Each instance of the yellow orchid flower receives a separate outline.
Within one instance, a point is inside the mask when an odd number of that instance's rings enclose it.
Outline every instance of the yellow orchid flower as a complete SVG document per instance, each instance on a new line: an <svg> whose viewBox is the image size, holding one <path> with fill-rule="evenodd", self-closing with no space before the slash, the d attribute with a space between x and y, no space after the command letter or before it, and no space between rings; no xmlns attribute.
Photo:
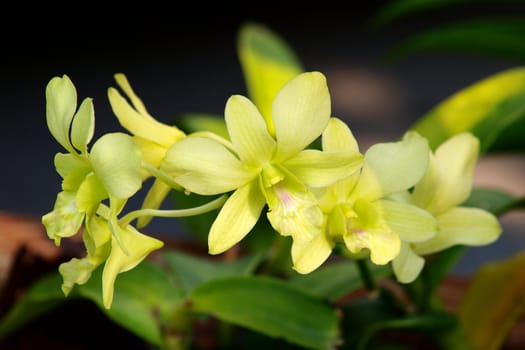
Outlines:
<svg viewBox="0 0 525 350"><path fill-rule="evenodd" d="M126 271L135 266L150 252L161 247L163 243L158 240L141 234L129 225L120 226L117 219L127 200L142 187L141 165L142 160L140 151L131 136L121 133L109 133L97 140L88 153L88 145L92 138L94 129L94 116L92 100L87 97L76 112L76 89L68 76L52 78L46 88L46 120L51 134L69 153L55 155L55 167L63 179L62 184L63 191L59 193L53 210L41 218L49 237L59 246L62 238L74 236L85 222L85 229L82 235L87 251L87 257L80 259L74 258L58 268L63 277L62 290L67 296L75 284L81 284L87 282L95 268L106 261L103 285L105 307L110 307L113 293L113 284L118 273ZM109 208L101 202L107 199L111 202Z"/></svg>
<svg viewBox="0 0 525 350"><path fill-rule="evenodd" d="M404 243L400 254L393 262L393 268L398 280L405 283L411 282L418 276L424 265L425 261L422 255L434 253L458 244L477 246L489 244L495 241L499 236L502 230L497 218L488 211L478 208L470 208L459 206L469 197L472 187L472 180L475 167L479 154L479 140L470 133L466 132L455 135L443 143L436 149L435 154L430 154L430 160L424 176L416 185L412 193L408 197L408 201L432 213L436 218L438 225L438 232L435 236L420 242Z"/></svg>
<svg viewBox="0 0 525 350"><path fill-rule="evenodd" d="M143 178L151 176L151 171L159 167L168 149L176 142L185 137L185 133L175 126L165 124L160 122L150 115L141 99L136 94L125 75L121 73L118 73L113 76L118 85L126 95L131 103L113 87L108 88L108 97L112 110L122 126L129 131L133 135L135 142L141 149L143 160L149 167L149 171L143 169ZM142 208L158 209L172 187L161 179L157 178L147 193ZM151 216L142 216L137 223L137 227L143 227L151 220Z"/></svg>
<svg viewBox="0 0 525 350"><path fill-rule="evenodd" d="M236 244L250 231L257 221L265 205L269 207L268 218L275 229L284 236L292 236L295 243L301 244L316 238L322 232L323 216L310 187L323 187L348 176L361 167L362 155L357 152L344 150L329 152L305 148L321 135L329 122L331 110L330 97L325 76L319 72L308 72L296 76L281 88L273 101L272 114L275 137L270 134L265 120L254 104L248 99L239 95L230 96L225 109L225 119L231 143L227 141L195 136L189 136L176 143L168 150L161 169L173 176L174 180L189 191L204 195L211 195L234 191L222 208L210 230L208 241L210 254L219 254Z"/></svg>
<svg viewBox="0 0 525 350"><path fill-rule="evenodd" d="M428 145L425 139L414 132L409 132L400 142L380 143L372 146L366 151L362 169L349 177L329 186L320 199L320 205L326 218L325 233L307 244L297 245L292 253L296 256L296 270L302 273L307 273L318 267L329 256L335 242L342 241L351 252L358 253L363 249L369 250L371 261L382 266L398 256L402 241L421 241L433 236L437 229L435 220L429 213L413 205L395 202L387 199L389 195L406 190L414 185L422 176L428 161ZM333 118L322 137L323 150L330 152L345 150L357 152L358 146L349 128L340 120Z"/></svg>

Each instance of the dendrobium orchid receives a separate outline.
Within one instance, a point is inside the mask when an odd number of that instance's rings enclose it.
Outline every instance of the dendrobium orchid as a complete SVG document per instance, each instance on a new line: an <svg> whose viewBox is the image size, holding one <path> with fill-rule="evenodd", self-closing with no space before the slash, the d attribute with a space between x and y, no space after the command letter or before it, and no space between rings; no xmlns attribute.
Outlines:
<svg viewBox="0 0 525 350"><path fill-rule="evenodd" d="M113 111L122 126L133 134L134 141L139 147L142 153L144 170L143 171L143 179L151 176L160 166L161 162L165 155L167 150L176 142L185 137L185 133L175 126L165 124L160 122L150 115L141 99L136 94L132 88L126 76L122 72L114 75L116 82L129 99L129 101L119 93L116 88L112 87L108 88L108 98ZM157 209L172 188L177 187L177 185L172 183L167 183L165 178L156 178L144 199L143 208ZM151 216L143 216L138 219L137 226L142 227L146 225L151 220Z"/></svg>
<svg viewBox="0 0 525 350"><path fill-rule="evenodd" d="M269 209L268 217L274 229L282 235L292 237L294 244L304 244L320 236L323 228L323 216L316 197L310 188L327 186L354 173L361 166L362 156L357 150L323 151L305 148L319 137L329 123L331 110L330 97L325 76L319 72L307 72L297 76L284 85L273 100L272 115L275 137L268 131L268 126L255 105L248 99L240 95L230 96L225 108L225 119L231 142L222 140L190 135L176 143L168 150L161 169L173 176L175 181L189 191L204 195L211 195L233 191L213 223L208 236L209 251L212 255L222 253L240 241L254 227L266 203Z"/></svg>
<svg viewBox="0 0 525 350"><path fill-rule="evenodd" d="M393 262L393 266L397 279L401 282L408 283L414 280L419 274L424 265L425 261L422 255L434 253L458 244L477 246L484 245L494 242L499 236L502 230L496 217L489 212L480 208L469 208L460 206L471 194L473 174L479 153L479 140L470 133L461 133L452 137L443 143L436 149L435 154L430 154L430 160L424 176L416 185L410 195L399 199L404 200L428 211L436 217L438 225L438 232L435 236L423 241L403 244L400 255Z"/></svg>
<svg viewBox="0 0 525 350"><path fill-rule="evenodd" d="M402 241L414 242L428 239L436 233L437 227L435 220L429 213L413 205L395 202L386 198L391 194L406 190L414 185L421 178L428 163L428 145L426 140L414 132L408 132L400 142L374 144L365 152L363 168L345 179L330 185L320 198L320 205L326 218L324 233L307 244L293 246L292 253L296 261L309 260L300 266L305 266L298 272L307 273L313 270L323 263L329 255L336 242L342 241L352 253L358 253L363 249L369 250L371 261L379 265L387 264L398 255ZM324 152L358 151L358 146L349 128L340 120L333 118L323 135L322 142Z"/></svg>
<svg viewBox="0 0 525 350"><path fill-rule="evenodd" d="M63 238L70 237L78 233L83 223L85 223L83 237L87 250L87 256L82 259L75 258L61 265L59 269L64 279L62 289L67 296L75 283L80 284L87 282L93 270L106 261L103 273L103 300L106 307L111 305L113 294L113 284L118 274L131 268L144 259L147 254L163 246L162 242L154 238L143 235L126 224L123 228L117 219L128 198L134 195L142 186L141 169L141 152L130 136L122 133L110 133L103 136L92 145L91 152L87 151L94 132L94 115L92 99L86 98L75 113L77 101L76 89L70 79L65 76L51 79L46 89L46 114L48 127L52 135L69 153L58 153L55 157L55 166L62 179L62 192L59 193L53 210L41 218L48 235L58 246ZM109 198L109 208L101 202Z"/></svg>

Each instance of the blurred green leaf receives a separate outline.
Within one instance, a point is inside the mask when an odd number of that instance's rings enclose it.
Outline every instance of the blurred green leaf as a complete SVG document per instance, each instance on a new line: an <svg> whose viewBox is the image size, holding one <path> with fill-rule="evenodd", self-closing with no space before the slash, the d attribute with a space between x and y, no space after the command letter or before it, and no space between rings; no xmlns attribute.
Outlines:
<svg viewBox="0 0 525 350"><path fill-rule="evenodd" d="M208 131L212 132L229 140L229 136L227 131L225 122L224 117L217 115L213 114L195 113L187 113L176 116L177 123L182 130L189 134L194 132L201 131Z"/></svg>
<svg viewBox="0 0 525 350"><path fill-rule="evenodd" d="M302 65L292 49L283 39L264 25L251 22L247 22L240 28L237 44L237 50L247 88L248 94L266 120L269 129L273 134L273 123L271 117L273 100L276 94L285 83L303 71Z"/></svg>
<svg viewBox="0 0 525 350"><path fill-rule="evenodd" d="M401 20L411 16L419 15L433 11L451 9L455 7L478 9L485 4L497 4L510 3L523 4L523 0L393 0L387 2L370 18L369 23L371 27L376 29L384 26L392 22Z"/></svg>
<svg viewBox="0 0 525 350"><path fill-rule="evenodd" d="M297 286L314 295L326 299L330 301L334 301L364 286L363 281L355 262L346 260L344 261L326 264L314 271L306 275L295 275L288 281L293 285ZM390 276L392 272L387 266L371 265L371 272L376 279L384 277Z"/></svg>
<svg viewBox="0 0 525 350"><path fill-rule="evenodd" d="M469 198L461 206L470 207L476 207L487 210L497 216L498 216L512 209L518 208L523 205L524 201L516 198L510 194L499 190L487 188L473 188Z"/></svg>
<svg viewBox="0 0 525 350"><path fill-rule="evenodd" d="M510 258L499 262L487 263L478 270L474 276L469 287L462 298L458 312L459 318L465 332L471 341L474 349L493 350L500 349L508 333L518 320L525 312L525 253L520 253Z"/></svg>
<svg viewBox="0 0 525 350"><path fill-rule="evenodd" d="M196 287L189 296L193 311L213 315L221 320L262 333L269 336L283 338L291 343L314 349L333 349L339 340L338 317L336 310L326 303L290 285L283 281L266 277L230 277L211 281Z"/></svg>
<svg viewBox="0 0 525 350"><path fill-rule="evenodd" d="M16 331L22 327L60 305L68 300L64 295L61 289L62 279L61 275L57 272L46 276L35 282L15 304L10 309L3 317L0 321L0 338L4 337Z"/></svg>
<svg viewBox="0 0 525 350"><path fill-rule="evenodd" d="M492 75L463 89L444 100L414 123L411 128L427 138L432 149L434 149L445 140L456 134L467 131L473 132L480 140L482 154L496 149L495 144L498 150L513 148L525 149L525 140L522 136L525 124L525 67L517 67Z"/></svg>
<svg viewBox="0 0 525 350"><path fill-rule="evenodd" d="M246 256L232 261L220 261L207 257L201 257L177 251L170 251L163 254L168 267L173 271L180 281L186 293L191 291L201 284L218 278L230 276L247 276L253 273L253 272L261 260L261 255Z"/></svg>
<svg viewBox="0 0 525 350"><path fill-rule="evenodd" d="M406 39L387 52L385 58L391 61L398 60L407 56L425 52L453 52L483 54L487 56L507 58L521 62L525 61L525 46L522 39L525 33L525 18L495 18L494 19L472 20L465 20L421 31Z"/></svg>
<svg viewBox="0 0 525 350"><path fill-rule="evenodd" d="M161 329L168 327L168 319L182 300L182 290L176 287L169 275L158 266L148 261L144 261L131 270L119 275L116 281L113 302L111 308L107 309L103 306L101 289L102 283L102 267L97 269L86 284L79 286L75 286L74 293L91 300L111 319L116 323L150 343L160 346L164 341Z"/></svg>

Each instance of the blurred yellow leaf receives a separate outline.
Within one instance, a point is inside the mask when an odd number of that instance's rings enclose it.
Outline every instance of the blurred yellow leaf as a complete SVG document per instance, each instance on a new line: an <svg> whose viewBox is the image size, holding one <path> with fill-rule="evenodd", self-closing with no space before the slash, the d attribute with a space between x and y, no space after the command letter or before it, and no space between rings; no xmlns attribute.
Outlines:
<svg viewBox="0 0 525 350"><path fill-rule="evenodd" d="M476 273L459 306L458 315L465 333L470 340L474 349L491 350L499 349L510 331L520 316L525 313L525 253L520 253L504 261L486 264Z"/></svg>

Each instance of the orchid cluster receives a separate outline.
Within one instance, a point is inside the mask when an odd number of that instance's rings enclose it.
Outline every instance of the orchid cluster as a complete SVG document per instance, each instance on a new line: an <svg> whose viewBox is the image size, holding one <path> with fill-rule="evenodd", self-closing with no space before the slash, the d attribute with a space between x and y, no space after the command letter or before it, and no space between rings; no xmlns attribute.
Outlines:
<svg viewBox="0 0 525 350"><path fill-rule="evenodd" d="M52 78L46 89L48 127L52 135L67 152L55 155L55 166L62 179L62 191L58 194L54 209L42 217L49 237L59 246L61 239L75 236L83 226L82 236L87 252L85 257L64 263L59 268L63 278L62 291L67 295L75 284L85 284L94 269L103 264L103 301L106 308L111 308L115 280L118 274L130 270L164 243L139 231L155 216L173 217L192 216L219 209L208 235L209 254L220 254L235 246L253 229L264 211L275 232L291 239L291 256L294 270L301 274L309 274L328 260L337 245L344 248L349 256L359 259L367 256L376 265L390 264L398 281L409 284L420 274L425 262L425 256L458 244L483 245L495 241L502 231L496 216L482 209L461 207L471 193L473 173L479 153L479 140L467 131L453 136L432 152L426 139L414 131L408 131L399 141L379 143L362 152L348 125L341 119L331 116L331 100L326 78L322 73L314 71L297 74L280 88L272 100L258 105L242 95L232 95L226 103L224 114L227 137L205 130L186 134L177 127L162 123L151 116L122 73L114 76L125 97L113 86L107 91L111 106L120 123L129 133L116 132L104 135L88 148L94 133L94 116L92 100L87 97L78 108L75 87L67 76ZM161 204L172 190L207 196L222 195L199 207L177 210L160 210ZM145 181L152 176L155 180L147 193L141 209L123 214L126 202L143 187Z"/></svg>

